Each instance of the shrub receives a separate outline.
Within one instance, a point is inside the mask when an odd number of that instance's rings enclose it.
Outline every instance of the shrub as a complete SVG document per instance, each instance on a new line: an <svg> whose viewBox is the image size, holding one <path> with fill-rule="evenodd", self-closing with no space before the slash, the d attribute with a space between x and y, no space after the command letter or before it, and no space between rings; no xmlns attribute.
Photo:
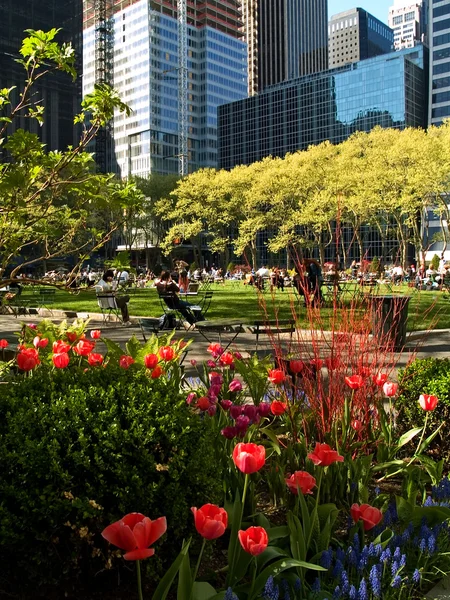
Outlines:
<svg viewBox="0 0 450 600"><path fill-rule="evenodd" d="M129 512L138 511L152 518L166 515L169 532L148 564L153 570L172 559L191 525L190 507L215 501L222 476L210 453L210 438L203 421L189 411L185 402L164 379L150 380L144 370L132 369L126 370L110 365L106 369L55 371L50 375L47 369L36 370L32 377L15 380L13 384L0 386L0 461L2 465L0 480L0 554L4 569L18 580L26 574L29 584L57 584L66 588L74 577L88 577L115 564L117 554L99 535L103 528Z"/></svg>
<svg viewBox="0 0 450 600"><path fill-rule="evenodd" d="M434 254L432 258L430 263L430 267L434 270L437 271L439 267L440 259L438 255L436 254Z"/></svg>
<svg viewBox="0 0 450 600"><path fill-rule="evenodd" d="M422 393L434 395L439 398L439 402L435 410L429 414L428 430L426 434L429 434L444 421L448 424L450 415L450 359L428 358L416 360L399 372L399 382L401 393L396 404L400 412L398 420L398 424L401 431L406 431L415 426L423 425L426 414L417 401ZM450 441L448 437L448 427L444 425L430 447L431 452L438 447L442 454L442 458L448 458L450 454Z"/></svg>

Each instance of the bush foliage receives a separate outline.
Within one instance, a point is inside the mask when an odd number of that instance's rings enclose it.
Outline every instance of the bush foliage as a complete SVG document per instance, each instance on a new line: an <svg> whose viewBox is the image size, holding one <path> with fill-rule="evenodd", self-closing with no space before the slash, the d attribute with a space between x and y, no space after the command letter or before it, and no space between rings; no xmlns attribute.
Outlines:
<svg viewBox="0 0 450 600"><path fill-rule="evenodd" d="M157 550L151 564L154 569L165 559L171 560L192 522L190 508L215 498L221 475L209 452L210 439L203 422L188 410L184 398L175 393L166 379L150 380L142 369L124 370L109 364L107 369L49 371L45 369L37 370L32 377L15 380L13 384L0 386L0 461L3 467L0 482L0 554L5 570L19 578L21 569L26 571L27 579L37 583L52 583L67 586L68 580L81 575L88 576L115 565L115 552L99 535L103 527L130 512L139 511L153 518L167 516L168 534L161 551Z"/></svg>
<svg viewBox="0 0 450 600"><path fill-rule="evenodd" d="M439 400L436 409L428 414L429 422L429 431L433 431L443 422L450 423L450 360L437 358L417 359L399 373L399 384L401 393L396 402L399 412L398 424L401 431L405 431L415 426L419 427L424 424L426 413L418 403L419 395L423 393L437 396ZM442 454L442 459L450 457L450 441L448 436L449 428L444 425L430 447L431 451L437 447Z"/></svg>

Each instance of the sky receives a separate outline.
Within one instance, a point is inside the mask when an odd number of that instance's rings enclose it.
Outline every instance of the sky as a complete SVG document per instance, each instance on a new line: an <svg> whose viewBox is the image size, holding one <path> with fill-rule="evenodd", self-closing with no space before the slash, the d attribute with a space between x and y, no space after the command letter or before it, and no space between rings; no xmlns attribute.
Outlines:
<svg viewBox="0 0 450 600"><path fill-rule="evenodd" d="M388 14L389 8L394 4L394 0L328 0L328 12L329 18L333 15L343 11L359 7L369 12L383 22L387 24Z"/></svg>

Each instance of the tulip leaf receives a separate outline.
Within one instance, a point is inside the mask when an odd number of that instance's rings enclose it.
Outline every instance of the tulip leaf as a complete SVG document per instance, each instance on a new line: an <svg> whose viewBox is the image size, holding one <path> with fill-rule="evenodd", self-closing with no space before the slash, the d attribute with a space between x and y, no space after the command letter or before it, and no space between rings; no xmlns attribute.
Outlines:
<svg viewBox="0 0 450 600"><path fill-rule="evenodd" d="M444 424L445 426L445 421L444 421L436 428L427 439L423 441L418 451L418 454L420 454L426 450L426 449L433 440L437 435Z"/></svg>
<svg viewBox="0 0 450 600"><path fill-rule="evenodd" d="M254 591L252 598L258 597L260 592L264 587L267 581L270 576L276 577L280 573L288 569L299 567L316 571L326 571L326 569L318 565L304 561L287 558L288 559L282 559L271 564L259 574L255 582Z"/></svg>
<svg viewBox="0 0 450 600"><path fill-rule="evenodd" d="M257 566L259 571L268 563L275 559L279 559L284 556L285 557L287 556L286 551L278 547L273 546L269 546L263 553L256 557Z"/></svg>
<svg viewBox="0 0 450 600"><path fill-rule="evenodd" d="M307 550L305 541L305 537L302 525L298 517L291 512L288 512L288 524L290 535L290 546L292 557L297 560L301 560L306 558Z"/></svg>
<svg viewBox="0 0 450 600"><path fill-rule="evenodd" d="M289 528L286 526L280 526L276 527L273 527L269 529L268 528L269 541L271 542L277 539L283 538L288 536L289 534Z"/></svg>
<svg viewBox="0 0 450 600"><path fill-rule="evenodd" d="M124 353L124 352L120 345L107 338L102 338L102 340L105 344L107 348L107 355L109 359L115 359L119 360L120 358Z"/></svg>
<svg viewBox="0 0 450 600"><path fill-rule="evenodd" d="M183 547L179 554L175 560L166 572L164 576L160 581L154 593L153 592L152 600L165 600L169 592L173 582L175 578L178 573L183 562L185 556L188 552L191 540L189 539L187 543Z"/></svg>
<svg viewBox="0 0 450 600"><path fill-rule="evenodd" d="M412 512L411 521L415 526L419 526L424 520L429 527L433 527L450 519L450 508L440 506L418 507L414 507Z"/></svg>
<svg viewBox="0 0 450 600"><path fill-rule="evenodd" d="M405 445L414 438L417 434L421 432L423 428L422 427L418 427L410 430L401 436L399 440L397 445L397 449L399 449Z"/></svg>
<svg viewBox="0 0 450 600"><path fill-rule="evenodd" d="M191 572L189 552L187 552L183 557L182 561L180 565L178 579L178 585L177 598L189 598L191 595L192 585L193 585Z"/></svg>
<svg viewBox="0 0 450 600"><path fill-rule="evenodd" d="M234 568L233 573L233 577L234 585L242 579L245 575L252 560L252 555L248 553L243 550L240 544L237 544L235 551L236 552Z"/></svg>
<svg viewBox="0 0 450 600"><path fill-rule="evenodd" d="M141 347L140 343L134 334L133 335L126 344L126 346L127 354L131 356L135 359Z"/></svg>
<svg viewBox="0 0 450 600"><path fill-rule="evenodd" d="M393 538L394 534L390 529L385 529L373 542L374 546L379 545L384 549L385 549L392 538Z"/></svg>
<svg viewBox="0 0 450 600"><path fill-rule="evenodd" d="M231 531L228 552L228 562L230 569L229 569L227 581L228 585L233 585L234 572L236 548L238 541L238 532L240 525L240 519L242 511L242 504L240 498L239 491L237 488L231 516Z"/></svg>
<svg viewBox="0 0 450 600"><path fill-rule="evenodd" d="M212 585L207 582L195 582L193 585L193 600L209 600L217 596L217 592L212 586ZM189 599L189 596L179 596L177 597L181 600Z"/></svg>

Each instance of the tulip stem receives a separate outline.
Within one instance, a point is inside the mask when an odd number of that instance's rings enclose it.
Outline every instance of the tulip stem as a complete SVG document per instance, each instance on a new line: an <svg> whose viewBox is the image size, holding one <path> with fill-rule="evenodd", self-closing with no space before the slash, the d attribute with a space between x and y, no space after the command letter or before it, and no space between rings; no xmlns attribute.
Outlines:
<svg viewBox="0 0 450 600"><path fill-rule="evenodd" d="M141 575L140 560L136 561L137 576L138 596L138 600L143 600L142 587Z"/></svg>
<svg viewBox="0 0 450 600"><path fill-rule="evenodd" d="M206 538L203 538L203 541L199 556L197 561L192 580L192 585L190 597L192 598L193 594L193 587L197 577L198 572L201 562L206 543Z"/></svg>

